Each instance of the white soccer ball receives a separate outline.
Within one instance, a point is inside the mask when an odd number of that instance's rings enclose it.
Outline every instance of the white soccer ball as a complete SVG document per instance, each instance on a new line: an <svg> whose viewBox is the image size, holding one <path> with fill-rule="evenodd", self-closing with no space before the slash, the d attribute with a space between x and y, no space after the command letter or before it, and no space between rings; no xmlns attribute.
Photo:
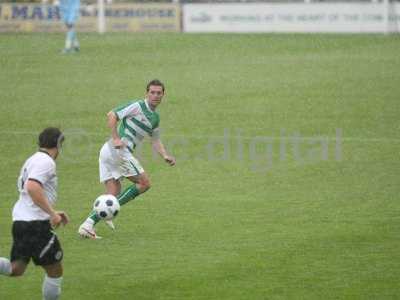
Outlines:
<svg viewBox="0 0 400 300"><path fill-rule="evenodd" d="M117 216L118 213L120 209L120 205L116 197L110 194L106 194L98 197L94 202L93 208L98 216L102 219L106 220L110 220Z"/></svg>

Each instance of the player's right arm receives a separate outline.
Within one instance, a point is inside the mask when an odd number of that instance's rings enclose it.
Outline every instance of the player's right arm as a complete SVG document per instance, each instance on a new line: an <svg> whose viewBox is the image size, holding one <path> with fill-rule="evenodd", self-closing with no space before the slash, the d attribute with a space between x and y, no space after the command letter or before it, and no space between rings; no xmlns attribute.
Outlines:
<svg viewBox="0 0 400 300"><path fill-rule="evenodd" d="M53 209L45 195L44 190L41 184L35 180L29 179L26 183L26 190L30 196L33 202L49 215L50 215L50 221L53 227L57 227L61 223L65 224L68 222L68 218L64 212L58 212Z"/></svg>
<svg viewBox="0 0 400 300"><path fill-rule="evenodd" d="M108 126L111 130L111 135L113 142L115 148L122 148L124 145L118 133L118 128L117 130L118 124L118 117L114 111L110 111L107 115L108 120L107 122Z"/></svg>
<svg viewBox="0 0 400 300"><path fill-rule="evenodd" d="M115 108L107 114L108 122L108 126L111 130L111 134L115 148L121 148L125 145L124 144L120 137L118 133L118 122L124 118L131 117L132 117L138 114L140 109L140 105L138 102L134 102L130 101L130 102L124 104L120 106Z"/></svg>

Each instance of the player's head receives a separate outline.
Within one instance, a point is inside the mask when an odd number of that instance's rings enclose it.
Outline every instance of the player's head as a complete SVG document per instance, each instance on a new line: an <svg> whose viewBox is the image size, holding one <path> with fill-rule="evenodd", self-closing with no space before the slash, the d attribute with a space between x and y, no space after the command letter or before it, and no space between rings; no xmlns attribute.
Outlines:
<svg viewBox="0 0 400 300"><path fill-rule="evenodd" d="M56 149L58 153L59 152L65 139L64 135L63 134L60 130L60 129L53 127L48 127L43 130L39 135L38 144L40 148L49 149Z"/></svg>
<svg viewBox="0 0 400 300"><path fill-rule="evenodd" d="M156 86L161 87L163 94L165 91L165 87L163 83L159 80L158 79L154 79L152 80L148 83L146 88L146 92L149 92L151 86Z"/></svg>
<svg viewBox="0 0 400 300"><path fill-rule="evenodd" d="M148 100L149 104L155 108L161 101L164 95L165 90L165 86L164 85L160 80L156 79L150 81L147 85L146 90L146 99Z"/></svg>

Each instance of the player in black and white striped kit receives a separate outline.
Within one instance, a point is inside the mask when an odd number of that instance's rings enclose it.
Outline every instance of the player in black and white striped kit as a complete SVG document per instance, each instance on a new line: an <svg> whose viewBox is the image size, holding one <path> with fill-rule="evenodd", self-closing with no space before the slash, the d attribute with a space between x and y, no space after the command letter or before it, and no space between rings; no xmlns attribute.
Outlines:
<svg viewBox="0 0 400 300"><path fill-rule="evenodd" d="M8 276L22 276L31 258L35 265L41 265L46 273L43 284L42 291L44 300L59 299L61 292L61 286L63 271L62 262L63 252L59 241L54 231L60 224L67 225L69 218L65 212L54 210L53 206L57 198L57 184L56 165L55 161L60 151L64 138L62 132L57 128L50 127L43 130L39 136L39 150L26 160L21 170L17 183L20 196L13 209L12 215L13 221L12 230L13 242L10 260L0 256L0 274Z"/></svg>

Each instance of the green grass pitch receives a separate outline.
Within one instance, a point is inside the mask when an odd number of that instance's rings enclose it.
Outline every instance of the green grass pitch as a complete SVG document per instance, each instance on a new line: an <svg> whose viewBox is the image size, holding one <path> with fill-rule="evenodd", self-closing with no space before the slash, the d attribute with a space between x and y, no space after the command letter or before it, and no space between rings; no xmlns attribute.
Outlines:
<svg viewBox="0 0 400 300"><path fill-rule="evenodd" d="M58 162L59 200L57 207L70 213L72 223L57 231L65 252L64 265L63 299L227 299L396 299L400 293L400 195L400 41L398 36L362 35L345 35L113 34L105 35L79 34L82 50L78 55L61 55L64 35L52 34L1 34L0 39L0 166L2 170L0 205L0 256L8 256L11 244L11 209L17 197L16 181L19 170L25 159L35 151L36 136L41 129L50 125L60 126L67 134L64 151ZM106 124L106 113L121 102L143 96L145 83L154 77L163 80L167 88L166 98L160 108L163 141L179 161L173 169L151 154L148 143L139 154L152 182L152 189L124 207L115 222L117 230L113 233L102 223L96 227L103 240L81 240L77 235L77 228L87 215L94 199L104 191L98 180L98 150L109 134ZM41 299L42 269L30 265L24 277L16 279L0 277L0 299Z"/></svg>

